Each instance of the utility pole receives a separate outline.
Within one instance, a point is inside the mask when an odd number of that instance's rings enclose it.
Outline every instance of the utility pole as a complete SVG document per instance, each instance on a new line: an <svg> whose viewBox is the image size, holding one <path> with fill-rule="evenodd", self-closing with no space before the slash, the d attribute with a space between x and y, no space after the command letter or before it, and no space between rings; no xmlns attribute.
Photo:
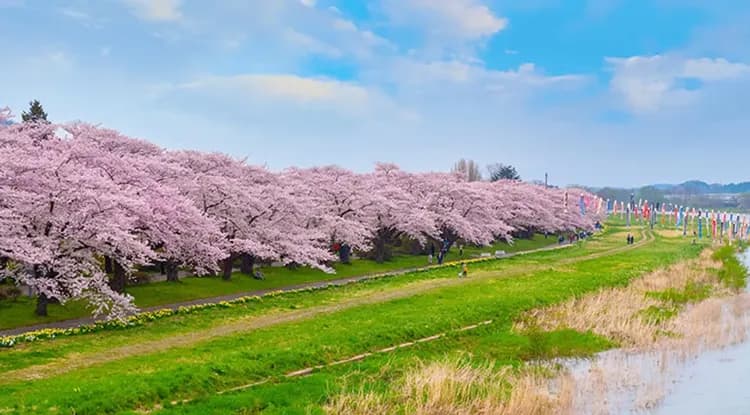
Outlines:
<svg viewBox="0 0 750 415"><path fill-rule="evenodd" d="M545 188L549 187L548 186L548 173L545 172L545 178L544 182L545 184Z"/></svg>

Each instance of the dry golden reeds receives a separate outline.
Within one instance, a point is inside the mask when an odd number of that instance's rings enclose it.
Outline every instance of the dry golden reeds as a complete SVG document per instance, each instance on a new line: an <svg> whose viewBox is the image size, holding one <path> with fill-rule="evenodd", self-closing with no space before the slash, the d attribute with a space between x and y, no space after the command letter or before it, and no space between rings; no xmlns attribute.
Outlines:
<svg viewBox="0 0 750 415"><path fill-rule="evenodd" d="M362 391L358 393L342 394L335 397L325 409L331 414L382 414L401 413L419 415L474 415L540 415L552 413L556 408L569 406L571 401L571 390L564 381L558 381L554 391L549 387L550 380L537 370L516 370L509 367L495 368L490 364L475 366L464 361L453 360L419 365L415 370L408 373L393 391L391 395L385 395Z"/></svg>
<svg viewBox="0 0 750 415"><path fill-rule="evenodd" d="M532 328L547 330L570 328L584 332L589 331L613 340L626 347L645 347L653 344L661 333L670 332L672 323L668 318L663 320L644 318L643 311L653 307L661 307L664 301L646 294L650 292L662 292L668 290L679 290L691 284L699 286L710 286L713 293L723 290L716 276L716 270L719 264L711 259L707 253L697 259L676 264L668 268L655 271L635 280L626 287L609 288L570 300L561 304L532 311L516 324L516 329L522 331Z"/></svg>

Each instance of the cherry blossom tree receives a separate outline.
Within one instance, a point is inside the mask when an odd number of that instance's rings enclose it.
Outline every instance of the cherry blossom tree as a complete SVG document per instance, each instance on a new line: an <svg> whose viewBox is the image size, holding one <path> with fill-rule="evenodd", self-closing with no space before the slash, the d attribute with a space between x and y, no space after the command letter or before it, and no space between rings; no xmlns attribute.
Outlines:
<svg viewBox="0 0 750 415"><path fill-rule="evenodd" d="M418 179L421 183L423 198L428 201L427 207L435 216L440 237L447 251L459 238L478 245L486 245L497 239L509 239L513 228L503 219L503 215L498 212L497 197L491 191L487 183L477 182L466 182L460 177L452 174L438 173L426 173L418 175Z"/></svg>
<svg viewBox="0 0 750 415"><path fill-rule="evenodd" d="M120 316L133 311L132 297L111 291L98 259L102 255L113 255L118 252L126 252L133 262L145 263L152 252L144 242L128 230L135 228L135 217L130 213L139 209L140 200L135 192L126 192L115 184L101 171L91 169L82 162L75 142L55 138L42 140L38 137L54 137L56 125L41 125L32 130L17 125L0 129L0 151L6 158L0 167L0 215L3 219L3 235L0 241L0 254L13 262L3 272L4 277L9 277L38 291L37 314L46 315L50 298L64 302L72 298L86 298L92 303L96 315Z"/></svg>
<svg viewBox="0 0 750 415"><path fill-rule="evenodd" d="M190 172L170 161L163 149L145 141L125 137L113 130L103 129L84 124L66 125L66 131L79 150L79 158L91 168L103 170L114 184L129 192L136 192L142 203L139 209L131 212L137 219L136 226L130 231L146 240L155 253L153 259L162 262L165 266L168 281L177 281L177 268L184 265L201 274L214 271L219 260L226 256L223 244L224 240L218 226L211 218L204 216L190 199L179 192L178 181ZM126 268L119 263L128 259L118 255L113 265L113 287L119 291L124 290Z"/></svg>
<svg viewBox="0 0 750 415"><path fill-rule="evenodd" d="M428 208L428 200L424 198L424 188L415 175L403 171L393 164L382 163L377 165L371 180L371 191L378 199L375 206L372 241L376 262L383 262L386 258L386 245L402 237L407 237L424 244L427 240L438 236L436 217Z"/></svg>
<svg viewBox="0 0 750 415"><path fill-rule="evenodd" d="M328 166L305 169L291 168L282 173L281 179L289 194L294 197L304 206L303 210L307 216L305 229L316 229L325 234L326 240L331 246L335 244L343 245L360 250L370 249L370 241L374 230L376 209L382 202L372 184L371 175L358 174L335 166Z"/></svg>
<svg viewBox="0 0 750 415"><path fill-rule="evenodd" d="M288 264L302 264L330 271L325 263L333 259L330 253L325 248L325 235L317 230L306 228L308 216L304 212L305 205L282 185L279 177L263 168L250 166L241 160L236 160L226 155L215 153L206 154L192 151L183 151L170 154L172 159L183 167L191 171L179 185L181 191L190 197L203 214L214 219L219 225L228 246L228 253L222 262L222 274L224 279L230 279L234 259L241 258L245 261L244 271L249 272L255 259L278 260Z"/></svg>

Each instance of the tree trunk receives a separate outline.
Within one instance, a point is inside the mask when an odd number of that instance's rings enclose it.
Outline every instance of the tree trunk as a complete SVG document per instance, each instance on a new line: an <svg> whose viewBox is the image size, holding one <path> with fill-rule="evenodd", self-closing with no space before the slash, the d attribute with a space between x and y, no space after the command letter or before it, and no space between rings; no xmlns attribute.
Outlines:
<svg viewBox="0 0 750 415"><path fill-rule="evenodd" d="M105 273L110 274L114 273L113 272L113 263L112 259L108 256L105 256L104 259L104 265Z"/></svg>
<svg viewBox="0 0 750 415"><path fill-rule="evenodd" d="M165 270L166 276L166 280L170 282L178 282L179 278L177 264L171 261L167 261L167 262L163 264Z"/></svg>
<svg viewBox="0 0 750 415"><path fill-rule="evenodd" d="M232 280L231 279L232 272L233 266L233 260L234 258L235 257L231 256L223 260L221 265L222 267L222 279L226 281Z"/></svg>
<svg viewBox="0 0 750 415"><path fill-rule="evenodd" d="M375 241L375 261L378 263L384 263L386 254L385 238L379 236Z"/></svg>
<svg viewBox="0 0 750 415"><path fill-rule="evenodd" d="M246 254L242 254L241 257L240 271L244 274L250 276L253 274L254 258L252 255Z"/></svg>
<svg viewBox="0 0 750 415"><path fill-rule="evenodd" d="M37 316L48 316L48 313L47 306L49 302L49 298L44 294L40 293L37 297L36 309L35 312Z"/></svg>
<svg viewBox="0 0 750 415"><path fill-rule="evenodd" d="M166 275L167 273L167 264L164 262L159 262L159 270L161 275Z"/></svg>
<svg viewBox="0 0 750 415"><path fill-rule="evenodd" d="M122 294L125 290L126 280L126 271L122 265L117 261L113 259L113 270L114 272L109 284L111 288L115 291Z"/></svg>

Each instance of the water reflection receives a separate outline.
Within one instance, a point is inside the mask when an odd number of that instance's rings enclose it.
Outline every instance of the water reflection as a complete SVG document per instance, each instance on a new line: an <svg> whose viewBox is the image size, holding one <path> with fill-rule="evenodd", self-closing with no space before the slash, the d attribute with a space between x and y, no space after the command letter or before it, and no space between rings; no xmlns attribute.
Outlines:
<svg viewBox="0 0 750 415"><path fill-rule="evenodd" d="M665 339L649 350L614 350L600 354L596 359L589 361L566 362L570 370L564 381L573 384L574 395L571 414L630 414L635 413L668 415L701 414L750 414L750 342L746 342L750 328L750 292L728 298L710 299L688 310L678 318L680 332L686 335L681 338ZM741 255L743 262L750 267L750 250Z"/></svg>
<svg viewBox="0 0 750 415"><path fill-rule="evenodd" d="M660 408L655 413L661 415L694 414L705 414L709 413L724 414L750 414L750 346L750 342L744 342L734 346L704 354L687 366ZM746 250L741 257L745 265L750 268L750 250Z"/></svg>

